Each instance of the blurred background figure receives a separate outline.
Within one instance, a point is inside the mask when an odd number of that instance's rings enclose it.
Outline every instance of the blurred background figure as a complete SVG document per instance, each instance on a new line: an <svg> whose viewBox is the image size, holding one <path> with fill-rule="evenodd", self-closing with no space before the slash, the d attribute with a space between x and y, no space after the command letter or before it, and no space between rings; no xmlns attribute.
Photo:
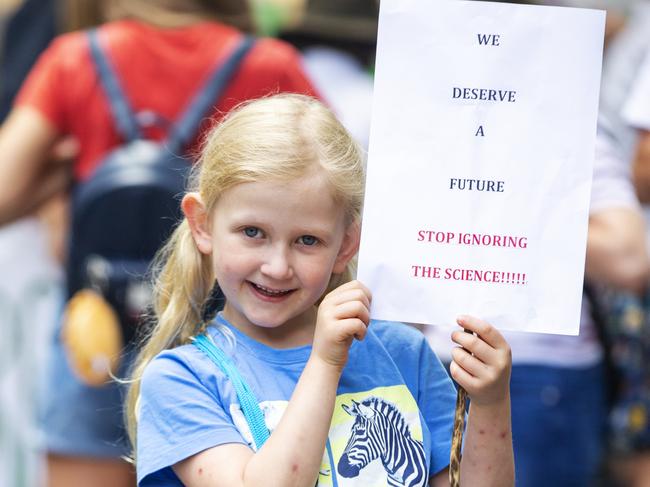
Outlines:
<svg viewBox="0 0 650 487"><path fill-rule="evenodd" d="M81 183L93 174L104 155L122 143L109 111L109 105L91 60L87 36L81 32L73 32L55 39L43 53L22 85L11 110L0 130L0 225L7 225L44 208L45 204L68 193L70 186ZM108 0L101 1L68 0L64 16L84 27L106 21L99 29L98 36L135 113L155 113L155 117L139 117L145 137L159 141L165 134L164 120L173 122L202 84L242 37L242 32L253 30L248 2L232 0ZM113 382L95 388L83 383L70 368L58 328L52 335L53 346L47 372L43 419L44 446L47 451L47 483L54 486L125 486L134 484L133 468L120 457L129 453L122 427L122 389ZM317 93L301 68L297 52L286 43L270 39L259 39L240 65L212 112L217 117L244 100L279 92ZM11 318L8 324L20 345L14 352L29 358L37 330L34 319L46 326L58 322L62 302L55 298L55 307L37 317L34 296L39 288L23 298L30 308L24 319ZM36 253L29 245L6 253L20 271L22 262L32 259L41 272ZM59 228L65 228L67 212L63 204L48 217ZM64 231L52 246L60 257L67 254ZM41 369L21 363L22 375L30 371L35 378ZM16 466L16 472L25 475L20 460L6 458ZM17 415L2 415L2 421L16 423ZM34 243L44 248L43 235L33 236ZM42 485L41 482L25 480L21 485ZM64 163L61 159L74 154L74 162ZM190 155L196 148L196 142L185 148ZM18 287L16 280L2 284ZM209 128L210 123L203 123L201 132ZM25 422L31 414L24 410ZM59 146L63 141L66 148L63 152Z"/></svg>
<svg viewBox="0 0 650 487"><path fill-rule="evenodd" d="M650 366L650 290L647 284L636 293L626 293L609 289L601 289L599 294L607 347L614 376L614 387L608 424L609 468L611 478L615 485L638 487L650 487ZM606 53L603 75L600 124L617 147L626 167L631 169L633 184L645 214L646 230L650 221L650 159L648 155L650 122L650 2L640 1L632 6L625 26L611 44Z"/></svg>
<svg viewBox="0 0 650 487"><path fill-rule="evenodd" d="M55 7L56 2L52 0L3 0L0 4L0 72L2 76L0 80L0 122L6 117L10 110L13 99L23 80L39 54L48 44L54 36L57 29L56 21L58 17L58 13Z"/></svg>
<svg viewBox="0 0 650 487"><path fill-rule="evenodd" d="M0 485L11 487L28 487L44 485L44 458L41 452L39 431L35 421L39 399L38 391L42 389L42 375L32 373L44 370L49 340L53 330L53 316L58 312L61 288L61 268L51 255L47 246L46 231L42 221L33 216L0 229L0 328L4 336L0 344ZM39 54L49 43L58 28L56 2L49 0L2 0L0 4L0 124L10 111L14 97L26 75Z"/></svg>

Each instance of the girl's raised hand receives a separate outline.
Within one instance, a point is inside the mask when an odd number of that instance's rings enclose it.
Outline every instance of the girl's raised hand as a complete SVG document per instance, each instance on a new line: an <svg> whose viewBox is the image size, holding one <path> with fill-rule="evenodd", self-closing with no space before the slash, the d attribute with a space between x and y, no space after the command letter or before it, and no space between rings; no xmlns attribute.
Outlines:
<svg viewBox="0 0 650 487"><path fill-rule="evenodd" d="M349 349L354 338L362 340L365 336L370 319L369 312L371 293L361 282L354 280L338 287L325 296L318 309L317 321L312 351L312 356L317 357L327 364L342 370L347 362Z"/></svg>
<svg viewBox="0 0 650 487"><path fill-rule="evenodd" d="M471 334L460 330L452 332L452 340L460 346L452 350L452 362L450 366L450 373L454 380L466 390L474 404L486 405L495 404L509 397L509 385L512 359L510 347L504 338L492 325L480 319L468 316L460 316L457 320L458 325L475 334Z"/></svg>

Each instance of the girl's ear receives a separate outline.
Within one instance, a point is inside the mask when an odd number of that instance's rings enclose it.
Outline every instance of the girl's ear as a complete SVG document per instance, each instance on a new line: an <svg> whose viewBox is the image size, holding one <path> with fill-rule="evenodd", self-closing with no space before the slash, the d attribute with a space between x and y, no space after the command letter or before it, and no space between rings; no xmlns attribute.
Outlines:
<svg viewBox="0 0 650 487"><path fill-rule="evenodd" d="M360 238L360 223L356 221L347 226L339 252L337 255L332 272L334 274L340 274L344 272L349 262L356 254L359 248Z"/></svg>
<svg viewBox="0 0 650 487"><path fill-rule="evenodd" d="M200 252L204 254L211 254L212 250L212 239L210 231L209 216L206 208L199 193L195 192L189 192L182 198L181 207L183 212L187 220L194 240Z"/></svg>

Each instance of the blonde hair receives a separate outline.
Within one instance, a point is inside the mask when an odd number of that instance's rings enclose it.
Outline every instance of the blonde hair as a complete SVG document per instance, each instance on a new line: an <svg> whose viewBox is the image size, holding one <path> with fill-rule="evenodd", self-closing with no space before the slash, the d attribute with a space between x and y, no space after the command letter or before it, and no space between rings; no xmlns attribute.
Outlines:
<svg viewBox="0 0 650 487"><path fill-rule="evenodd" d="M345 209L347 224L357 223L360 219L364 185L363 157L360 149L333 114L318 101L307 96L286 94L274 96L244 103L231 113L208 134L192 178L191 188L199 192L210 215L221 195L230 188L245 182L297 180L317 168L328 178L334 199ZM211 257L200 253L194 242L188 223L184 219L158 254L154 266L154 311L157 322L136 359L132 373L132 383L127 396L126 405L127 428L134 450L136 442L137 403L140 390L140 380L147 365L161 351L187 343L190 337L203 330L202 311L214 285ZM332 275L326 293L353 277L353 264L349 264L345 272L339 275Z"/></svg>

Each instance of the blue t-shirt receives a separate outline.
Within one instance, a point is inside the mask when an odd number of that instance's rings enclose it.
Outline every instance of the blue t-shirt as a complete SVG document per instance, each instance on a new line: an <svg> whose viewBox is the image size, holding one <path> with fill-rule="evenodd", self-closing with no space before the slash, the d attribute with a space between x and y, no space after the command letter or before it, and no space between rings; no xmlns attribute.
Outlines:
<svg viewBox="0 0 650 487"><path fill-rule="evenodd" d="M336 402L317 486L387 486L389 475L409 486L426 486L429 477L448 466L456 393L451 380L420 332L400 323L372 321L364 341L354 341L338 386ZM252 435L240 408L235 391L230 381L204 353L192 344L161 352L148 366L142 378L137 437L137 473L139 486L182 486L171 466L203 450L226 443L243 443L254 449ZM208 332L216 344L229 355L258 400L269 430L273 431L280 420L311 351L311 346L280 350L263 345L240 332L219 316ZM228 330L235 341L227 339Z"/></svg>

